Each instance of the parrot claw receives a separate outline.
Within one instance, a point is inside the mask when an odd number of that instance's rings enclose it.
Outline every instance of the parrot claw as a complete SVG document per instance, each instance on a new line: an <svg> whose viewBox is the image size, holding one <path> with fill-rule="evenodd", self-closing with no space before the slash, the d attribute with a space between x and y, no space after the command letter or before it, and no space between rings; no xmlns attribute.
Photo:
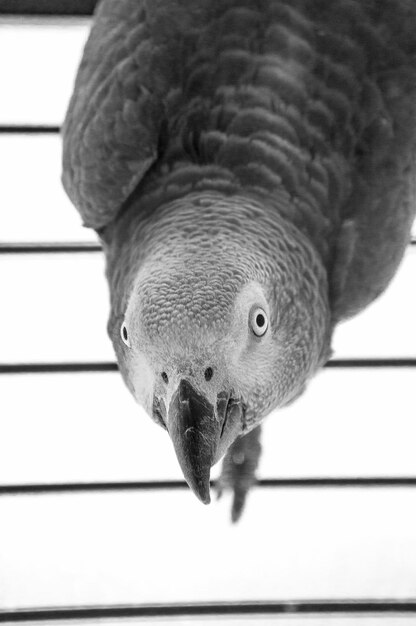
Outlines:
<svg viewBox="0 0 416 626"><path fill-rule="evenodd" d="M249 490L256 481L255 473L258 463L261 451L260 438L260 427L257 427L246 435L238 438L230 447L223 461L221 475L216 484L215 488L217 499L221 498L225 490L231 490L233 493L233 500L231 514L231 520L234 524L241 518Z"/></svg>
<svg viewBox="0 0 416 626"><path fill-rule="evenodd" d="M221 477L215 484L215 491L216 499L218 502L221 498L223 494L223 487L221 483Z"/></svg>
<svg viewBox="0 0 416 626"><path fill-rule="evenodd" d="M231 519L232 523L238 522L242 515L244 509L248 491L251 486L250 487L240 490L237 488L234 489L234 494L232 507L231 512Z"/></svg>

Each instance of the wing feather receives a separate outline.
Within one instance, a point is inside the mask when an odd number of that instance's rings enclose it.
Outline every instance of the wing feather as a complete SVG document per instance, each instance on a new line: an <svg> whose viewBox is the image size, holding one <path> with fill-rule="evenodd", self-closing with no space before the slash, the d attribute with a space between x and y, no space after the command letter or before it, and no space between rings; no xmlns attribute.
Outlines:
<svg viewBox="0 0 416 626"><path fill-rule="evenodd" d="M91 33L87 42L63 128L63 170L62 179L65 190L81 214L85 225L97 229L102 228L116 217L123 203L138 184L156 158L159 134L164 115L162 102L163 88L156 89L151 79L152 65L149 61L149 38L146 7L146 2L138 0L125 0L121 2L102 2L99 6Z"/></svg>

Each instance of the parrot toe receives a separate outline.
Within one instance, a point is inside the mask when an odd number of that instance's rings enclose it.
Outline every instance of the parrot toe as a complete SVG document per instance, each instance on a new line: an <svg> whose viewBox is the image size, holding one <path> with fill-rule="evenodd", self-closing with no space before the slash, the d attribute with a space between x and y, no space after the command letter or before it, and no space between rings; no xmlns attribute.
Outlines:
<svg viewBox="0 0 416 626"><path fill-rule="evenodd" d="M255 473L257 468L261 452L260 435L261 427L258 427L246 435L238 438L230 447L223 461L221 475L216 485L217 498L220 498L225 490L231 490L233 493L233 500L231 514L231 519L234 524L241 518L249 490L256 481L256 477Z"/></svg>

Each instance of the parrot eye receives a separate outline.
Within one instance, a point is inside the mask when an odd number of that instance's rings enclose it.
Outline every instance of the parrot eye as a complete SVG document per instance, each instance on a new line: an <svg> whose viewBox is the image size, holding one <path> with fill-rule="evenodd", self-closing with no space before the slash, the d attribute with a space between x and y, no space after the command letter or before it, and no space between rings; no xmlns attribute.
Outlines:
<svg viewBox="0 0 416 626"><path fill-rule="evenodd" d="M265 312L262 308L256 307L252 312L250 318L250 325L253 332L256 336L262 336L266 333L268 326L268 321L267 316Z"/></svg>
<svg viewBox="0 0 416 626"><path fill-rule="evenodd" d="M128 335L128 332L125 323L123 323L120 329L120 331L121 337L126 346L130 347L130 343Z"/></svg>

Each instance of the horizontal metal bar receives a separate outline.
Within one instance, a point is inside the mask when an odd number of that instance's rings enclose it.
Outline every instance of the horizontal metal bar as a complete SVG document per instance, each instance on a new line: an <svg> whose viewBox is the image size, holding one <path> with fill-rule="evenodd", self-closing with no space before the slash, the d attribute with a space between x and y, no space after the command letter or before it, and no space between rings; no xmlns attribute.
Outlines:
<svg viewBox="0 0 416 626"><path fill-rule="evenodd" d="M388 367L399 368L416 367L416 358L352 358L348 359L333 359L327 362L324 367L327 368L390 368Z"/></svg>
<svg viewBox="0 0 416 626"><path fill-rule="evenodd" d="M41 242L37 243L33 242L23 242L1 243L0 241L0 254L39 254L62 253L78 253L101 252L103 247L97 242Z"/></svg>
<svg viewBox="0 0 416 626"><path fill-rule="evenodd" d="M180 490L189 488L185 481L142 481L140 482L111 482L89 483L72 483L50 484L31 484L9 485L0 485L0 496L33 495L41 495L65 493L100 492L141 491Z"/></svg>
<svg viewBox="0 0 416 626"><path fill-rule="evenodd" d="M0 14L13 15L33 15L70 16L91 15L98 1L99 0L0 0Z"/></svg>
<svg viewBox="0 0 416 626"><path fill-rule="evenodd" d="M73 373L85 373L114 372L118 371L118 366L116 362L67 362L61 363L6 363L0 364L0 374L50 374ZM328 362L324 367L327 368L345 368L349 369L376 368L411 368L416 367L416 358L393 358L389 359L383 358L380 359L374 358L368 359L335 359Z"/></svg>
<svg viewBox="0 0 416 626"><path fill-rule="evenodd" d="M56 125L34 125L27 124L23 125L0 125L0 134L60 134L60 126Z"/></svg>
<svg viewBox="0 0 416 626"><path fill-rule="evenodd" d="M114 362L67 362L65 363L6 363L0 364L0 374L50 374L73 373L87 373L114 372L118 371L118 365Z"/></svg>
<svg viewBox="0 0 416 626"><path fill-rule="evenodd" d="M31 484L0 485L0 496L37 495L60 494L91 492L99 493L106 492L139 491L186 490L189 488L185 481L163 480L159 481L148 481L106 482L75 483ZM410 488L416 487L416 477L347 477L321 478L294 478L272 479L259 479L255 485L260 488L284 489L303 488L311 489L336 488ZM215 488L215 481L211 481L211 488Z"/></svg>
<svg viewBox="0 0 416 626"><path fill-rule="evenodd" d="M0 611L0 622L41 622L71 620L82 621L87 620L156 617L218 616L269 615L343 615L416 614L416 600L412 599L397 600L393 599L351 599L349 600L318 600L256 601L199 603L185 604L167 604L112 606L23 609L12 611Z"/></svg>

